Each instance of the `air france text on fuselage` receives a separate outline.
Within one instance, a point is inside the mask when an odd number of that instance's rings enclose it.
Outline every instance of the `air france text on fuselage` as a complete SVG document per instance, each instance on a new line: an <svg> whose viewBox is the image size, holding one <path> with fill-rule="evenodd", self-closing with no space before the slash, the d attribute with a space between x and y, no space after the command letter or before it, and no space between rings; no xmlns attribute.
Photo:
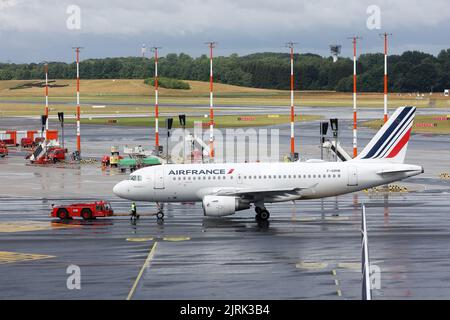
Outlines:
<svg viewBox="0 0 450 320"><path fill-rule="evenodd" d="M193 169L189 169L187 170L170 170L169 175L222 175L226 174L226 169L208 169L202 170L204 169L197 170ZM232 169L230 170L229 170L228 174L232 173L233 169Z"/></svg>

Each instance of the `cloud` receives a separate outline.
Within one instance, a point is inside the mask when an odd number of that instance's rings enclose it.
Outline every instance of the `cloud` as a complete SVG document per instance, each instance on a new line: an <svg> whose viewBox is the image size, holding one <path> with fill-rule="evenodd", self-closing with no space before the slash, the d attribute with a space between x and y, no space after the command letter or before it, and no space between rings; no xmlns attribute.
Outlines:
<svg viewBox="0 0 450 320"><path fill-rule="evenodd" d="M0 59L7 60L36 61L40 59L71 59L70 49L74 44L87 46L83 57L97 57L138 54L140 45L144 42L148 44L154 43L164 46L164 52L185 52L196 55L205 53L204 40L219 40L218 54L258 52L263 50L282 51L284 42L291 40L299 42L299 50L328 55L328 44L336 42L343 45L343 55L350 55L350 43L346 37L356 34L363 36L360 52L379 47L379 32L388 31L393 33L392 52L397 52L404 48L414 48L418 50L431 50L437 54L438 48L448 48L448 31L450 27L450 7L447 0L436 0L432 2L419 0L224 0L34 0L0 0L0 38L3 48L0 52ZM381 14L381 30L369 30L366 26L368 15L366 11L369 5L379 6ZM81 13L81 29L67 29L67 21L70 17L66 10L71 5L79 6Z"/></svg>
<svg viewBox="0 0 450 320"><path fill-rule="evenodd" d="M92 1L86 0L70 1L40 0L29 1L19 0L3 0L0 12L0 30L9 31L33 31L59 33L74 32L66 28L66 21L68 17L66 10L69 5L78 5L81 10L82 29L76 32L91 34L116 34L129 35L147 33L158 33L170 36L205 33L210 31L252 34L264 32L271 35L286 31L304 32L312 30L332 28L345 29L349 28L364 29L367 17L366 9L370 4L380 6L383 25L392 29L402 27L416 28L437 26L450 21L450 7L446 0L437 0L431 3L421 0L396 1L380 0L376 1L342 0L318 0L314 1L296 0L226 0L149 0L124 1L120 0L100 0Z"/></svg>

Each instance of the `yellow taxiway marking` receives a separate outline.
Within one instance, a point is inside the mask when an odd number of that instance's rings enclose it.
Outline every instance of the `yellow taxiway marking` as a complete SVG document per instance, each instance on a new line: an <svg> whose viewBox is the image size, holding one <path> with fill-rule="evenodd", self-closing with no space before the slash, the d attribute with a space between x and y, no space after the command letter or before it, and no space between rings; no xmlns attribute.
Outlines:
<svg viewBox="0 0 450 320"><path fill-rule="evenodd" d="M127 238L126 241L141 242L152 241L155 239L152 237L142 237L140 238Z"/></svg>
<svg viewBox="0 0 450 320"><path fill-rule="evenodd" d="M147 267L151 261L154 255L158 243L156 242L155 242L152 247L138 275L128 295L126 300L131 300L132 297L137 286L144 271Z"/></svg>
<svg viewBox="0 0 450 320"><path fill-rule="evenodd" d="M141 242L152 241L156 239L160 241L170 241L174 242L181 241L187 241L191 239L190 237L180 236L166 236L168 237L158 238L160 239L153 237L143 237L127 238L126 241L139 242Z"/></svg>
<svg viewBox="0 0 450 320"><path fill-rule="evenodd" d="M336 293L339 297L342 296L342 292L340 288L340 283L338 279L337 278L337 272L334 268L332 271L332 273L333 277L336 288Z"/></svg>
<svg viewBox="0 0 450 320"><path fill-rule="evenodd" d="M338 263L338 267L340 268L356 270L361 270L361 263L357 262L340 262L342 263Z"/></svg>
<svg viewBox="0 0 450 320"><path fill-rule="evenodd" d="M186 241L191 239L190 237L176 236L172 236L170 237L163 237L163 240L166 241L175 241L173 242L180 241Z"/></svg>
<svg viewBox="0 0 450 320"><path fill-rule="evenodd" d="M322 269L326 268L328 264L324 262L308 262L304 261L296 264L296 268L300 269L304 269L315 270Z"/></svg>
<svg viewBox="0 0 450 320"><path fill-rule="evenodd" d="M46 230L54 228L61 228L76 227L76 226L60 224L61 223L56 223L40 221L11 221L7 222L0 223L0 233L9 233L22 232L35 231Z"/></svg>
<svg viewBox="0 0 450 320"><path fill-rule="evenodd" d="M55 256L48 255L34 254L30 254L14 252L0 251L0 264L16 263L19 262L30 261L43 259L54 258Z"/></svg>
<svg viewBox="0 0 450 320"><path fill-rule="evenodd" d="M342 217L337 216L333 217L326 217L325 220L332 221L342 221L349 220L349 217Z"/></svg>

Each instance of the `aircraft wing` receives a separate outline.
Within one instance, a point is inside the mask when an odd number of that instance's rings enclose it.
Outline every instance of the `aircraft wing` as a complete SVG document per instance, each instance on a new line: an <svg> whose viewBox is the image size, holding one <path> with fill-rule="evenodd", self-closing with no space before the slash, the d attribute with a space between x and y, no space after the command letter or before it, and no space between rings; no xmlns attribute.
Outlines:
<svg viewBox="0 0 450 320"><path fill-rule="evenodd" d="M215 190L214 194L218 196L229 196L252 197L260 197L258 196L265 197L269 196L271 197L280 196L299 195L299 192L303 190L309 189L311 188L281 188L277 189L269 188L224 188Z"/></svg>
<svg viewBox="0 0 450 320"><path fill-rule="evenodd" d="M380 175L391 174L404 173L413 171L417 171L417 169L409 168L404 169L402 168L403 169L399 169L383 170L379 171L376 173Z"/></svg>

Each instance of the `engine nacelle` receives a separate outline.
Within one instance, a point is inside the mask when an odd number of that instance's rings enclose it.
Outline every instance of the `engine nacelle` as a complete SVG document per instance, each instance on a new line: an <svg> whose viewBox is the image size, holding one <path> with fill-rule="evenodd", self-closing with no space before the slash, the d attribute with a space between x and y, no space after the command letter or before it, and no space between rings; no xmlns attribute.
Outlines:
<svg viewBox="0 0 450 320"><path fill-rule="evenodd" d="M225 196L208 196L210 195L204 197L202 202L203 206L204 214L206 216L216 216L214 217L222 216L233 215L236 211L248 209L250 208L250 203L242 201L239 197Z"/></svg>

